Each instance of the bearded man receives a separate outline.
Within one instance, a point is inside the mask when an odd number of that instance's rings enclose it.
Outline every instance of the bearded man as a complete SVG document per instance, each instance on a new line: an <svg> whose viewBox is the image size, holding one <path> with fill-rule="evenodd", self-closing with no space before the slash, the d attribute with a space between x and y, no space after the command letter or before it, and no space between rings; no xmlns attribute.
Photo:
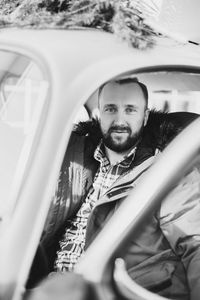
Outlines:
<svg viewBox="0 0 200 300"><path fill-rule="evenodd" d="M157 155L181 129L197 116L185 114L169 114L149 112L148 105L148 92L146 86L137 80L129 78L107 82L99 90L99 108L100 116L98 121L91 121L79 124L71 136L61 170L58 188L43 236L41 244L49 256L52 249L52 242L60 228L64 229L59 243L59 247L54 262L54 271L63 272L72 270L85 250L132 189L155 160ZM156 209L154 214L145 224L138 235L130 240L129 247L124 256L129 274L137 282L149 290L171 299L183 300L198 299L200 291L200 204L199 177L199 170L194 168L174 189L168 198Z"/></svg>

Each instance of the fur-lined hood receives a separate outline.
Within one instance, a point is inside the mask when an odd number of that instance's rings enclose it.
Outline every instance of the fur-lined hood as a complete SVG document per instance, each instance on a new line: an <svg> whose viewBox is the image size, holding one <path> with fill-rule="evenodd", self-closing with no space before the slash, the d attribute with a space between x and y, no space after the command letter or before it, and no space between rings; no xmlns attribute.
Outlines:
<svg viewBox="0 0 200 300"><path fill-rule="evenodd" d="M194 120L199 116L198 114L186 112L182 112L168 113L159 111L151 110L149 116L149 118L144 130L141 142L142 146L148 147L149 148L158 149L162 151L173 138L182 130ZM91 119L91 120L84 122L79 123L75 126L74 131L79 135L85 135L89 136L94 145L98 144L102 136L98 119Z"/></svg>

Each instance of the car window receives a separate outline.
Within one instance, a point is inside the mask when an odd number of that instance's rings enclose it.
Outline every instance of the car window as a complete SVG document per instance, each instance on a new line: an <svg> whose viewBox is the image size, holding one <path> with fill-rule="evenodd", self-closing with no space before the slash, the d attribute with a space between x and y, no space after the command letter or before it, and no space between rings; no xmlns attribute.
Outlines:
<svg viewBox="0 0 200 300"><path fill-rule="evenodd" d="M103 218L100 214L101 210L99 210L99 215L97 214L97 210L99 198L95 205L96 212L95 210L96 215L91 213L92 217L90 216L91 220L93 216L93 222L97 227L99 223L99 227L101 230L101 234L99 234L90 249L88 249L88 257L87 252L82 261L78 267L78 272L82 271L86 276L88 278L94 278L96 273L102 271L101 275L104 276L110 267L111 266L107 263L110 258L110 265L112 256L112 260L114 255L121 255L125 259L128 277L127 282L130 284L127 284L127 291L121 283L123 278L120 278L117 285L118 289L123 296L128 299L140 298L137 293L134 289L134 281L133 284L133 289L132 295L130 292L131 280L136 280L136 282L148 290L155 291L157 290L151 290L149 283L151 284L156 282L156 280L160 283L166 281L166 274L161 275L157 270L152 259L148 270L147 266L149 262L145 255L145 247L143 248L144 252L142 252L140 244L142 245L142 239L144 239L144 245L150 250L148 242L146 245L147 240L150 232L153 237L153 233L155 228L151 231L150 226L147 225L147 229L146 233L143 226L142 228L143 222L145 225L145 216L141 218L143 206L140 210L140 206L142 195L146 196L145 195L145 187L148 186L146 180L146 185L140 191L140 195L138 194L136 198L130 197L129 207L127 204L126 208L127 210L122 211L122 209L117 212L116 205L114 209L118 217L115 218L116 215L113 215L113 219L111 217L111 222L114 220L111 226L106 228L107 224L106 221L102 226ZM162 111L171 113L178 112L191 112L199 114L200 112L200 103L199 99L200 93L200 76L196 73L180 71L181 72L173 71L164 71L162 72L157 72L134 74L130 74L126 77L137 77L139 81L143 83L148 87L149 93L149 108ZM167 128L166 134L170 132L171 128L173 132L173 130L177 128L181 131L185 126L187 120L186 115L193 116L193 114L170 114L172 117ZM107 193L108 197L104 199L100 199L100 203L99 207L104 204L113 196L113 200L117 199L117 187L113 188L111 186ZM133 235L129 234L128 238L125 242L124 236L127 230L128 233L128 225L125 229L125 225L130 211L130 219L129 228L134 228L134 224L135 226L140 219L140 224L134 232ZM89 105L94 112L97 107L98 99L98 92L96 92L96 98L94 93L88 101L88 107ZM138 261L135 269L131 265L131 258L134 262L134 259L130 256L135 255L135 261L137 261L138 257L145 257L145 258L140 267ZM148 177L149 186L149 195L152 189L160 184L158 177L156 183L151 181L151 177ZM184 158L185 153L179 153L176 148L176 151L170 153L172 160L178 156ZM168 170L168 165L166 162L166 166L162 165L163 168L161 172L157 172L157 174L161 179L162 183L162 172L167 174ZM140 289L141 298L148 299L154 299L153 294L146 295L144 291ZM151 274L150 270L156 270L153 274L158 276L151 279L151 275L149 277L147 282L146 280L148 276L145 274ZM175 202L172 196L172 200L171 205L169 209L171 209L167 216L169 216L174 207L173 208ZM184 171L177 168L176 172L181 176L185 175ZM121 232L121 238L118 230L116 230L116 225L123 229ZM187 230L185 228L177 226L179 230L187 233ZM149 196L149 202L146 208L150 208L152 200ZM87 272L87 266L89 262L93 267ZM134 221L133 214L138 210L138 214ZM121 240L120 246L117 250L116 244ZM180 189L179 191L180 199L185 199L182 196ZM175 130L173 133L173 137L176 136L177 131ZM135 187L137 191L137 183L134 184L133 191ZM170 238L174 237L173 232L174 234L175 230L170 233L172 234ZM179 189L182 184L185 184L185 180L179 185ZM160 127L160 123L159 126L152 128L155 130ZM138 185L143 181L142 175L140 181ZM118 234L114 235L112 233L118 231ZM129 251L125 252L125 247L127 247ZM94 281L95 283L96 278L100 278L99 273ZM175 218L179 219L178 212ZM88 232L91 233L90 229L88 225ZM181 206L180 211L183 210L183 206L179 205ZM113 243L109 242L113 237ZM197 232L197 227L198 223L195 224ZM131 245L127 246L128 242L129 241ZM190 131L190 136L192 139L192 135ZM120 187L122 192L122 183ZM122 276L125 277L125 271ZM173 165L172 161L169 165ZM130 193L130 189L126 195ZM177 198L177 202L181 201ZM105 232L109 228L110 231ZM180 286L179 288L180 290L176 289L181 292ZM166 209L165 204L163 207ZM187 151L190 147L187 147ZM122 181L124 185L125 181ZM133 206L131 208L131 202ZM94 106L94 101L96 103ZM129 175L129 180L131 180ZM105 209L105 210L107 214L107 210ZM138 239L140 241L137 243ZM103 262L105 263L103 267ZM145 284L148 282L147 286ZM107 270L106 267L106 263L107 265ZM174 125L174 127L170 125ZM120 226L118 225L120 222ZM137 258L138 252L139 254Z"/></svg>
<svg viewBox="0 0 200 300"><path fill-rule="evenodd" d="M180 115L172 114L170 118L176 125L181 126L181 130L196 118L200 112L200 74L195 70L180 68L179 70L175 67L171 69L155 70L144 72L135 73L131 72L116 76L116 79L123 78L136 78L147 86L148 92L148 106L151 111L158 111L166 113L183 112L191 112L196 114L189 115L188 118L184 115ZM96 89L90 96L77 112L74 119L74 125L76 125L80 122L82 122L81 126L72 126L73 129L77 130L78 136L84 135L88 135L92 136L92 143L97 146L99 136L101 136L100 129L98 122L94 123L94 118L98 120L99 116L98 95L100 89ZM64 190L60 194L56 191L54 197L62 197L63 193L67 194L68 192L65 187L65 183L68 179L64 178L65 175L66 162L70 159L66 156L69 154L65 150L65 155L59 175L63 178L58 178L58 181L61 186L59 188ZM69 207L67 203L65 214L62 210L62 216L67 215ZM78 142L80 138L77 139L77 147L79 146ZM81 160L77 162L78 167L81 161ZM85 121L91 121L84 124ZM71 136L73 139L73 131ZM173 137L177 136L175 133ZM69 175L73 177L74 179L74 175ZM56 188L57 190L57 182L56 184Z"/></svg>
<svg viewBox="0 0 200 300"><path fill-rule="evenodd" d="M79 130L78 136L74 137L72 132L70 141L73 141L74 152L67 148L60 171L58 180L55 189L55 193L52 198L51 206L49 211L41 240L41 245L44 246L47 256L46 258L50 267L50 271L53 271L56 253L58 249L58 241L64 231L59 232L59 228L64 228L67 220L71 218L72 211L71 210L73 206L70 202L72 193L78 198L80 193L81 185L73 181L76 176L83 184L84 176L87 175L88 170L87 168L82 178L81 175L81 163L83 163L83 156L80 156L83 150L80 146L81 142L80 134L88 135L88 126L83 128L82 134ZM123 75L126 77L137 77L142 82L147 85L149 93L149 105L150 109L153 109L171 112L180 111L187 111L200 113L199 97L200 95L200 74L194 73L171 71L153 72L128 74ZM98 117L98 90L93 92L93 93L85 103L85 107L81 106L74 119L74 124L76 124L80 121L87 121L93 117ZM96 137L98 140L98 133L95 122L93 130L91 133L93 136L92 143L96 143ZM72 186L68 189L68 182L73 182ZM89 144L87 149L89 152L89 149L93 145ZM90 160L84 162L85 164L89 164ZM29 275L32 281L32 271ZM73 166L73 159L77 159ZM71 172L74 166L74 173ZM90 157L91 160L92 153Z"/></svg>
<svg viewBox="0 0 200 300"><path fill-rule="evenodd" d="M125 75L125 77L137 77L139 81L143 82L148 88L149 98L149 108L152 109L161 110L167 112L185 111L197 113L200 113L200 74L191 72L177 71L159 71L153 72L154 71L146 73L132 74ZM90 97L87 101L86 105L92 116L98 116L98 89Z"/></svg>
<svg viewBox="0 0 200 300"><path fill-rule="evenodd" d="M199 99L200 93L200 74L186 70L179 71L171 69L173 70L166 70L136 73L130 72L126 74L116 76L116 78L126 78L135 77L146 85L148 89L149 97L148 101L150 110L156 110L166 112L186 111L189 112L200 113L200 103ZM74 125L77 125L80 121L82 122L81 126L73 126L72 128L76 130L78 134L78 137L76 141L78 150L82 153L82 149L79 146L80 136L83 135L92 136L92 144L97 145L99 140L98 140L101 135L98 123L92 119L98 119L99 115L98 98L98 89L90 95L90 96L77 112L74 119ZM66 175L65 169L72 156L68 157L68 153L65 148L65 153L59 175L58 181L56 182L55 193L53 197L52 205L54 208L54 201L60 201L59 199L66 196L66 201L70 201L68 197L68 192L65 184L69 179ZM61 214L63 218L69 214L70 214L70 206L67 202L65 210L61 209L62 213ZM45 226L45 231L48 226L49 219L51 219L53 210L49 209L51 211L47 217L47 226ZM184 123L184 118L180 117L180 120L176 121L180 124ZM76 164L78 168L81 163L81 159ZM76 176L71 174L70 181ZM74 131L73 131L70 138L74 139L73 135ZM187 120L187 126L191 121ZM85 123L84 125L84 121L92 121ZM78 190L75 186L76 194ZM62 201L60 206L64 205ZM57 222L54 219L52 223ZM172 118L176 118L176 116L172 116ZM58 206L55 208L59 210ZM57 185L59 181L59 187Z"/></svg>
<svg viewBox="0 0 200 300"><path fill-rule="evenodd" d="M26 57L12 52L2 51L0 53L0 132L1 142L5 146L0 148L0 204L0 217L2 218L11 208L14 203L11 203L11 199L15 198L19 189L19 184L24 172L25 164L28 158L37 120L40 114L41 108L47 92L48 86L47 82L44 80L42 72L39 68L33 61Z"/></svg>
<svg viewBox="0 0 200 300"><path fill-rule="evenodd" d="M150 108L160 110L169 111L167 112L186 111L191 112L200 113L200 100L199 102L200 94L200 75L195 73L178 72L176 71L173 72L167 71L163 72L155 72L143 74L138 74L139 80L147 85L149 92L149 104Z"/></svg>

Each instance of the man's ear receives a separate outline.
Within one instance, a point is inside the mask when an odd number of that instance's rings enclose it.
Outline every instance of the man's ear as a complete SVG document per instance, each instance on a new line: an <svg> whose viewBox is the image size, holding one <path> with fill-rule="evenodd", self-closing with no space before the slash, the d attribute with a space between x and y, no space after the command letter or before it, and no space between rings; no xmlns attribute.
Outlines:
<svg viewBox="0 0 200 300"><path fill-rule="evenodd" d="M144 121L144 126L146 126L149 116L150 110L148 109L145 110Z"/></svg>

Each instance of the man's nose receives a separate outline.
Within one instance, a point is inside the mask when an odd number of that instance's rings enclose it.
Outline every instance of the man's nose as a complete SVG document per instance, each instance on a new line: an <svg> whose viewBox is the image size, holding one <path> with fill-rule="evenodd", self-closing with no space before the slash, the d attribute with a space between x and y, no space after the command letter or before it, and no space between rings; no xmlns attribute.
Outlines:
<svg viewBox="0 0 200 300"><path fill-rule="evenodd" d="M115 117L115 124L120 125L124 125L126 123L124 113L122 111L118 111Z"/></svg>

